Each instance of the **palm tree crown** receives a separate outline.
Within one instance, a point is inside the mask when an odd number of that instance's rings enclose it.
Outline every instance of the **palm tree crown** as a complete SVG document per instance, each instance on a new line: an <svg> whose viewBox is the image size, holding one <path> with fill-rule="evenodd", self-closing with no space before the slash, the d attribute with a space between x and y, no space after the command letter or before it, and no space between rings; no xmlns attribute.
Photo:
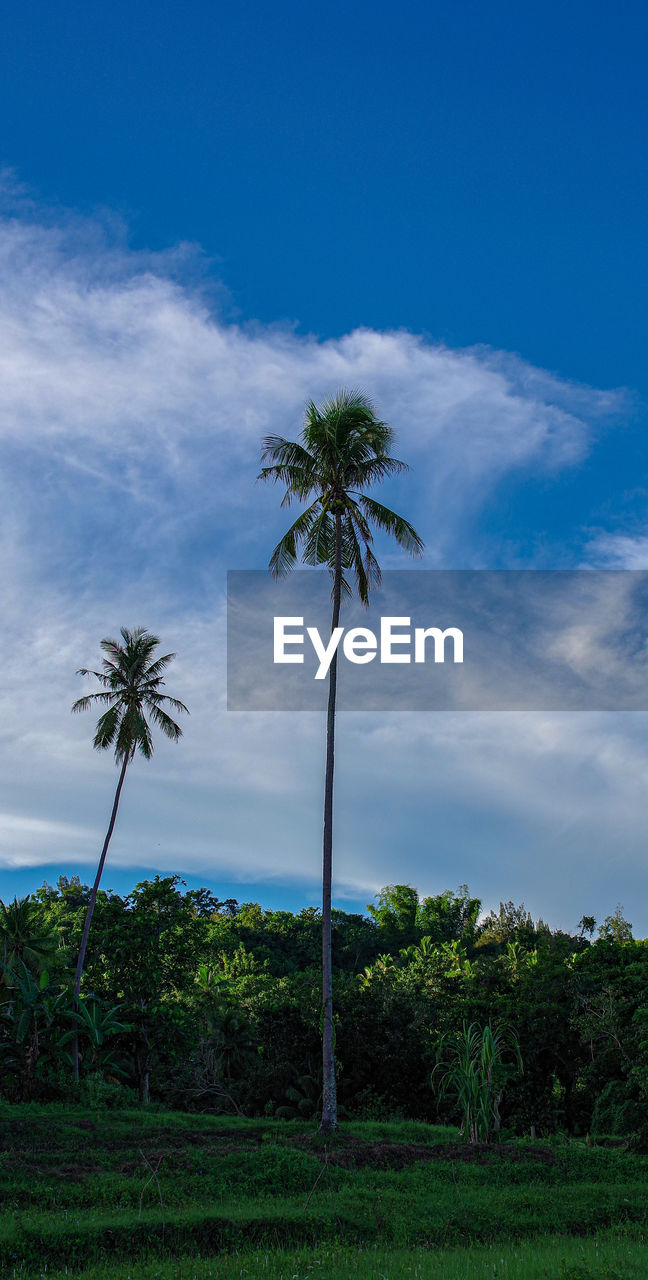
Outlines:
<svg viewBox="0 0 648 1280"><path fill-rule="evenodd" d="M285 574L300 560L309 565L326 564L335 573L337 552L341 560L341 590L348 595L352 593L347 574L352 572L361 601L368 605L369 588L380 584L381 571L372 549L372 525L391 535L408 552L419 555L424 545L410 523L367 495L362 490L383 479L408 469L406 463L387 455L395 434L390 427L380 420L370 399L358 390L340 391L318 407L311 400L307 406L300 444L277 436L264 437L262 461L270 463L263 467L258 478L283 483L287 489L281 506L289 506L294 498L304 501L316 495L280 540L271 556L270 566L276 577ZM340 548L336 548L336 516L340 516Z"/></svg>
<svg viewBox="0 0 648 1280"><path fill-rule="evenodd" d="M121 628L122 644L112 639L101 640L101 647L105 654L102 671L80 668L77 674L94 676L103 687L102 691L83 696L73 704L72 712L80 712L87 709L95 702L107 704L107 709L97 723L93 746L100 750L113 746L116 762L131 760L138 749L148 760L153 752L152 736L145 712L170 740L178 741L183 731L162 707L165 702L177 711L188 712L187 707L177 699L161 693L160 688L164 683L162 674L176 654L170 653L151 661L152 654L161 641L142 627L131 630Z"/></svg>

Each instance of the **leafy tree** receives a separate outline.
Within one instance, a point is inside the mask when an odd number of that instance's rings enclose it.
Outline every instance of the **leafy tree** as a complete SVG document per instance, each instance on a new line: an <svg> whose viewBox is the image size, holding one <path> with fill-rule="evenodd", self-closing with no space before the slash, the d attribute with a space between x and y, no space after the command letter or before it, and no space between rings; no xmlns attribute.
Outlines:
<svg viewBox="0 0 648 1280"><path fill-rule="evenodd" d="M594 931L596 924L596 920L594 916L583 915L578 923L579 932L579 936L583 938L586 933L591 937Z"/></svg>
<svg viewBox="0 0 648 1280"><path fill-rule="evenodd" d="M621 944L632 941L632 924L624 917L622 905L618 904L615 913L607 916L598 930L598 934L601 939L609 941L614 941Z"/></svg>
<svg viewBox="0 0 648 1280"><path fill-rule="evenodd" d="M181 701L160 692L164 682L162 673L176 654L170 653L152 660L154 652L161 641L142 627L131 630L121 628L122 644L110 638L100 641L105 654L102 672L81 668L77 673L84 676L93 675L102 686L101 690L79 698L73 705L72 712L82 712L98 702L107 708L98 720L93 745L98 751L114 746L115 763L121 767L109 824L87 910L76 969L74 995L78 1001L89 932L104 864L114 827L126 770L138 750L147 759L151 758L153 747L151 730L145 714L171 741L177 741L183 733L178 724L168 715L162 704L169 704L176 711L187 712L187 708ZM74 1075L78 1079L78 1047L74 1041Z"/></svg>
<svg viewBox="0 0 648 1280"><path fill-rule="evenodd" d="M368 604L370 586L380 584L380 567L372 549L372 525L390 535L408 552L419 555L424 544L410 523L362 491L389 476L407 469L404 463L388 455L395 434L379 417L371 401L358 391L341 391L318 407L309 401L300 443L273 436L264 438L261 478L285 484L284 506L296 499L309 502L274 549L269 564L276 576L286 573L298 563L300 552L304 564L328 566L333 576L331 632L338 626L342 593L352 594L347 574L352 573L361 602ZM321 1132L329 1132L337 1127L333 1016L331 909L334 753L337 671L337 652L329 667L323 845L322 967L323 1075Z"/></svg>
<svg viewBox="0 0 648 1280"><path fill-rule="evenodd" d="M496 944L502 945L508 942L521 939L532 943L535 935L532 917L523 903L516 907L511 899L500 903L498 912L492 910L486 918L478 925L478 945Z"/></svg>
<svg viewBox="0 0 648 1280"><path fill-rule="evenodd" d="M105 1002L125 1001L124 1016L130 1025L135 1082L142 1102L149 1101L151 1071L171 1054L171 1040L181 1049L185 1016L189 1016L187 994L193 990L195 976L206 948L211 922L209 916L196 912L194 892L181 893L179 876L156 877L152 880L139 883L128 897L122 901L115 895L100 905L101 936L97 940L90 976Z"/></svg>
<svg viewBox="0 0 648 1280"><path fill-rule="evenodd" d="M456 941L473 942L476 922L481 905L480 900L469 897L467 885L460 885L455 893L449 890L435 896L420 900L417 890L408 885L397 885L384 886L373 903L366 908L380 931L381 948L389 939L389 945L396 947L412 943L426 937L435 945Z"/></svg>
<svg viewBox="0 0 648 1280"><path fill-rule="evenodd" d="M373 923L360 914L355 913L351 914L338 909L332 909L332 931L334 956L337 967L353 974L379 952L377 931Z"/></svg>
<svg viewBox="0 0 648 1280"><path fill-rule="evenodd" d="M418 891L411 885L386 885L375 898L375 904L367 904L367 910L379 928L381 935L381 945L384 945L383 938L387 936L396 946L400 940L401 946L416 937L415 927L419 903Z"/></svg>
<svg viewBox="0 0 648 1280"><path fill-rule="evenodd" d="M447 890L440 894L421 900L417 911L416 924L421 935L428 936L436 943L458 941L473 942L476 923L481 907L480 899L470 897L467 885L461 884L455 892Z"/></svg>
<svg viewBox="0 0 648 1280"><path fill-rule="evenodd" d="M608 1132L623 1131L625 1103L640 1103L644 1112L648 1094L648 1044L645 1031L648 1020L646 993L648 989L648 947L645 942L634 940L617 941L609 937L601 937L595 944L587 947L576 957L573 965L571 1021L580 1037L584 1051L581 1069L581 1087L587 1101L592 1127L604 1127ZM617 1110L615 1123L610 1127L608 1114L610 1106Z"/></svg>

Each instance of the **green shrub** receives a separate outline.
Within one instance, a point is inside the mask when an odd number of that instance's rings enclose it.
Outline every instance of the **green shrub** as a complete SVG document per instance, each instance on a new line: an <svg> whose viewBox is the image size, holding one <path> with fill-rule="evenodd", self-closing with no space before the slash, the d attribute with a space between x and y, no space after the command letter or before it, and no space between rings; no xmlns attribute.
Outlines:
<svg viewBox="0 0 648 1280"><path fill-rule="evenodd" d="M592 1117L591 1132L594 1135L626 1136L638 1130L644 1118L644 1112L639 1103L633 1086L628 1081L609 1081L596 1100Z"/></svg>

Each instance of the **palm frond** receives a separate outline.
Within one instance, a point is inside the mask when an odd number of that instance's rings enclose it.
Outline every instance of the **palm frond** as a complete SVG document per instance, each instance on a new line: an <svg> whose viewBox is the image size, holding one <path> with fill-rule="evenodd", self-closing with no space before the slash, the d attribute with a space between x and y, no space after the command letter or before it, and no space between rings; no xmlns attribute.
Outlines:
<svg viewBox="0 0 648 1280"><path fill-rule="evenodd" d="M105 672L99 672L95 670L84 668L79 668L76 673L78 675L95 677L100 683L107 687L110 685L110 680Z"/></svg>
<svg viewBox="0 0 648 1280"><path fill-rule="evenodd" d="M307 471L300 467L287 464L264 467L257 478L264 481L280 482L286 485L286 493L282 502L282 506L289 506L294 497L305 499L316 485L312 472Z"/></svg>
<svg viewBox="0 0 648 1280"><path fill-rule="evenodd" d="M303 553L303 562L313 566L324 564L334 567L335 559L335 520L327 509L321 511L311 526L305 541Z"/></svg>
<svg viewBox="0 0 648 1280"><path fill-rule="evenodd" d="M138 626L131 630L124 627L120 628L120 633L125 643L126 649L130 649L146 650L150 651L159 645L160 641L158 637L149 632L142 626Z"/></svg>
<svg viewBox="0 0 648 1280"><path fill-rule="evenodd" d="M262 462L270 461L272 466L263 470L272 470L274 466L291 466L301 468L304 472L314 470L315 460L306 448L297 442L287 440L278 436L265 436L262 442Z"/></svg>
<svg viewBox="0 0 648 1280"><path fill-rule="evenodd" d="M97 723L93 745L96 749L101 750L108 748L113 744L118 733L120 724L119 709L117 705L113 705L100 717Z"/></svg>
<svg viewBox="0 0 648 1280"><path fill-rule="evenodd" d="M275 548L270 558L269 566L274 576L279 577L284 575L297 563L300 543L307 538L311 527L317 516L319 501L318 499L300 514Z"/></svg>
<svg viewBox="0 0 648 1280"><path fill-rule="evenodd" d="M95 701L106 702L110 703L116 696L114 693L104 692L95 692L84 696L75 701L71 709L73 713L81 712L89 708Z"/></svg>
<svg viewBox="0 0 648 1280"><path fill-rule="evenodd" d="M150 729L140 707L130 706L125 712L120 722L117 736L115 752L116 759L121 760L127 757L132 758L138 749L148 760L153 755L153 743Z"/></svg>
<svg viewBox="0 0 648 1280"><path fill-rule="evenodd" d="M366 495L360 495L358 502L369 519L382 530L393 536L400 546L413 555L419 555L423 551L424 545L421 539L409 522L399 515Z"/></svg>
<svg viewBox="0 0 648 1280"><path fill-rule="evenodd" d="M358 581L358 587L361 600L367 607L369 602L368 592L370 588L379 588L382 581L382 572L378 561L372 550L373 537L370 527L361 510L355 503L349 503L348 520L357 530L364 548L364 559L363 563L364 577L364 582L367 594L363 596Z"/></svg>
<svg viewBox="0 0 648 1280"><path fill-rule="evenodd" d="M156 706L161 702L166 702L176 710L176 711L190 714L189 710L183 702L171 696L163 694L156 694L154 699ZM147 699L148 701L151 695L147 695Z"/></svg>
<svg viewBox="0 0 648 1280"><path fill-rule="evenodd" d="M351 554L352 562L358 594L361 601L367 607L369 603L369 588L370 584L365 565L363 562L362 551L354 530L351 534L347 535L347 541L349 550Z"/></svg>
<svg viewBox="0 0 648 1280"><path fill-rule="evenodd" d="M151 718L168 738L177 742L182 735L182 729L163 709L158 706L152 706L150 709Z"/></svg>
<svg viewBox="0 0 648 1280"><path fill-rule="evenodd" d="M377 453L385 453L392 441L394 433L388 425L379 419L375 407L368 396L359 389L346 390L340 389L318 408L311 400L306 409L302 438L307 447L318 457L334 449L342 453L362 440Z"/></svg>
<svg viewBox="0 0 648 1280"><path fill-rule="evenodd" d="M176 653L170 653L160 657L154 662L146 666L146 682L157 681L170 662L176 657Z"/></svg>
<svg viewBox="0 0 648 1280"><path fill-rule="evenodd" d="M111 638L105 638L99 643L102 650L114 659L118 658L122 648L119 643L119 642Z"/></svg>
<svg viewBox="0 0 648 1280"><path fill-rule="evenodd" d="M392 475L403 473L409 470L408 465L399 459L386 455L355 459L349 463L345 473L350 487L360 489L368 487L385 479Z"/></svg>
<svg viewBox="0 0 648 1280"><path fill-rule="evenodd" d="M266 436L263 441L262 461L269 461L270 465L262 467L257 479L264 481L280 482L286 485L286 493L281 505L289 506L293 496L304 500L313 488L317 478L317 470L315 460L305 447L297 442L289 441L277 436Z"/></svg>

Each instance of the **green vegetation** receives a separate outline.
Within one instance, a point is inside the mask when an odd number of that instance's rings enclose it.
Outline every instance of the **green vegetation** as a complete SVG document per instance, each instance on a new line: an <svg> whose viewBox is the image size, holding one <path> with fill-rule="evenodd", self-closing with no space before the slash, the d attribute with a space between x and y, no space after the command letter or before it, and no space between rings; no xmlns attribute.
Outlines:
<svg viewBox="0 0 648 1280"><path fill-rule="evenodd" d="M461 1143L456 1130L419 1123L350 1123L326 1140L305 1123L199 1116L151 1108L117 1110L5 1104L0 1110L0 1136L4 1192L0 1218L0 1275L30 1278L63 1274L106 1280L110 1277L286 1276L373 1277L563 1276L571 1280L636 1280L648 1262L648 1209L644 1194L648 1158L574 1141L520 1141L474 1147Z"/></svg>
<svg viewBox="0 0 648 1280"><path fill-rule="evenodd" d="M73 1005L74 965L91 890L65 878L1 912L0 1014L0 1166L4 1192L0 1217L0 1275L28 1279L78 1276L81 1280L264 1277L442 1278L508 1277L512 1280L634 1280L648 1271L645 1106L648 1076L648 944L636 941L619 908L590 942L595 925L566 936L507 902L479 924L480 903L465 888L422 900L411 886L386 886L363 918L334 911L332 932L343 1126L326 1140L313 1131L319 1108L319 911L265 912L256 904L221 902L204 889L185 891L178 877L157 878L124 897L99 890L78 1010ZM76 1025L81 1049L80 1082L71 1081L69 1043ZM465 1140L437 1119L463 1122ZM479 1141L495 1130L499 1143Z"/></svg>
<svg viewBox="0 0 648 1280"><path fill-rule="evenodd" d="M493 1131L498 1132L501 1124L500 1109L505 1084L511 1072L506 1062L507 1055L513 1059L518 1071L523 1069L517 1038L509 1029L488 1024L482 1028L464 1023L459 1033L452 1037L448 1045L444 1036L439 1042L437 1067L446 1068L439 1082L440 1095L453 1095L462 1118L461 1131L472 1143L488 1141ZM444 1061L444 1053L449 1053L449 1060Z"/></svg>
<svg viewBox="0 0 648 1280"><path fill-rule="evenodd" d="M313 1121L321 1112L321 914L313 906L296 914L218 899L204 889L186 890L177 876L141 882L128 897L98 890L78 1012L73 1007L74 970L92 890L67 878L7 907L0 921L0 973L0 1097L10 1101L101 1102L114 1108L148 1100L189 1111ZM332 945L339 1103L342 1120L407 1119L460 1124L465 1117L457 1093L441 1087L442 1074L450 1068L450 1047L465 1024L479 1039L487 1028L507 1027L521 1057L522 1072L511 1053L496 1069L489 1104L496 1104L502 1132L517 1135L610 1135L640 1150L648 1147L648 943L606 932L595 940L555 931L508 902L479 923L479 903L464 887L422 900L411 886L387 886L365 916L332 911ZM70 1038L76 1026L80 1045L80 1082L70 1080Z"/></svg>
<svg viewBox="0 0 648 1280"><path fill-rule="evenodd" d="M64 1280L255 1280L357 1280L447 1280L637 1280L646 1273L648 1246L624 1234L602 1233L593 1240L580 1241L569 1238L543 1238L530 1244L498 1244L460 1248L389 1250L379 1246L351 1247L324 1245L307 1249L238 1252L206 1259L165 1260L98 1264L88 1269L41 1270L29 1271L15 1265L8 1274L11 1278Z"/></svg>

